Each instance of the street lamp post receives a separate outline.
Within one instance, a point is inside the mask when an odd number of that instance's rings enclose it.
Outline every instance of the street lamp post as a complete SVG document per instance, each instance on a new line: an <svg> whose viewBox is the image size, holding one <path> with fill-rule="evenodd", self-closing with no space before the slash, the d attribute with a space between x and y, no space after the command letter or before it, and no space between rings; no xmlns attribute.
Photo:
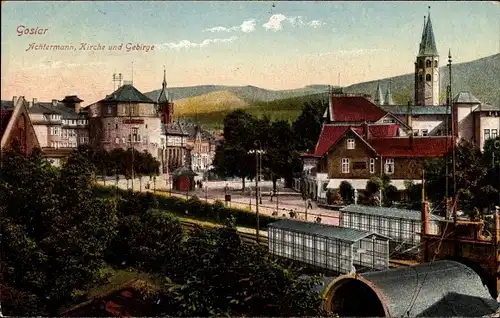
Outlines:
<svg viewBox="0 0 500 318"><path fill-rule="evenodd" d="M259 186L259 180L261 169L261 163L263 150L261 148L261 144L259 140L255 140L254 144L256 147L256 149L252 149L247 153L255 153L256 165L255 187L256 213L256 241L259 242L260 232L259 208L260 191Z"/></svg>
<svg viewBox="0 0 500 318"><path fill-rule="evenodd" d="M205 199L207 203L208 201L208 185L205 185Z"/></svg>
<svg viewBox="0 0 500 318"><path fill-rule="evenodd" d="M153 176L153 193L157 192L156 191L156 176Z"/></svg>
<svg viewBox="0 0 500 318"><path fill-rule="evenodd" d="M279 190L280 184L279 179L276 185L276 212L278 215L279 211Z"/></svg>

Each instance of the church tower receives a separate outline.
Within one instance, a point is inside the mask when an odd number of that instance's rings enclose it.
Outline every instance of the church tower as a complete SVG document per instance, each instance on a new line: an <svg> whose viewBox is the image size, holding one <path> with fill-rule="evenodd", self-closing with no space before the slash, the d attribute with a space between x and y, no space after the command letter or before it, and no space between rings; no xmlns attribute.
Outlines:
<svg viewBox="0 0 500 318"><path fill-rule="evenodd" d="M418 53L415 64L415 106L430 106L439 105L439 85L440 81L439 66L439 57L436 46L432 25L429 6L429 13L426 20L424 16L424 27Z"/></svg>
<svg viewBox="0 0 500 318"><path fill-rule="evenodd" d="M164 76L162 85L162 89L160 93L157 101L162 124L168 124L172 121L174 104L173 103L169 101L169 96L167 88L166 75L166 71L164 68Z"/></svg>

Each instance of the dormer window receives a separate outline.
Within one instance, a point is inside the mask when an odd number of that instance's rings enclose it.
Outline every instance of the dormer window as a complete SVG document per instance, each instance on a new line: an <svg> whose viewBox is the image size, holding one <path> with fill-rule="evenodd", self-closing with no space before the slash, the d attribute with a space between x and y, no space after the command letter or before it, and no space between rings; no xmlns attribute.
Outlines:
<svg viewBox="0 0 500 318"><path fill-rule="evenodd" d="M431 81L431 74L426 74L426 81L429 81L427 82Z"/></svg>
<svg viewBox="0 0 500 318"><path fill-rule="evenodd" d="M347 139L347 149L355 149L355 140L351 138Z"/></svg>

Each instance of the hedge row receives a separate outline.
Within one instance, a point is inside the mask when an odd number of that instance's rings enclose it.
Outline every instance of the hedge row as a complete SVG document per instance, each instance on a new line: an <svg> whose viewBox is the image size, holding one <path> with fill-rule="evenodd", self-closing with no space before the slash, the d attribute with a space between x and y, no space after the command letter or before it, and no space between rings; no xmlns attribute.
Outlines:
<svg viewBox="0 0 500 318"><path fill-rule="evenodd" d="M256 218L255 213L240 209L226 207L223 202L218 200L213 203L207 203L195 197L187 199L148 192L142 193L129 190L116 189L115 187L103 186L98 185L95 189L96 196L105 196L109 197L117 195L122 199L129 201L125 206L129 209L134 209L136 213L143 213L152 208L157 208L171 212L179 216L196 218L213 221L219 223L230 217L234 217L236 225L251 228L256 228ZM266 215L260 215L259 220L260 229L267 228L268 224L279 220L274 217ZM133 210L124 214L134 214ZM135 204L129 204L133 200ZM122 209L118 208L119 212Z"/></svg>

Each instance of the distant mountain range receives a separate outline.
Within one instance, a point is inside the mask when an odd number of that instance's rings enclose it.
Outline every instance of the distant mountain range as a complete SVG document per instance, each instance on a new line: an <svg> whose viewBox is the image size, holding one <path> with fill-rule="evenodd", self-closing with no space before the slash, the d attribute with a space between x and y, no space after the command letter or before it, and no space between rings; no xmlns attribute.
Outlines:
<svg viewBox="0 0 500 318"><path fill-rule="evenodd" d="M309 94L311 99L325 98L323 93L328 92L328 85L324 84L306 86L302 88L285 90L270 90L252 86L202 85L198 86L169 88L169 93L176 103L175 110L175 116L197 118L203 117L212 121L220 121L223 115L236 108L250 108L252 113L263 112L273 117L284 118L281 113L274 116L272 112L282 112L286 108L291 117L299 114L301 105L297 101L307 101ZM500 104L500 54L490 56L465 63L453 64L452 69L452 84L453 96L460 91L469 91L483 102L496 105ZM414 74L410 73L403 75L355 84L342 88L345 93L364 93L374 95L379 82L384 92L390 81L395 103L404 105L413 100ZM440 68L441 80L441 99L444 103L445 95L445 88L448 83L448 70L445 65ZM160 90L144 93L154 100L158 97ZM213 126L220 126L219 122L213 122ZM444 58L440 63L446 63ZM211 125L211 121L205 124Z"/></svg>

